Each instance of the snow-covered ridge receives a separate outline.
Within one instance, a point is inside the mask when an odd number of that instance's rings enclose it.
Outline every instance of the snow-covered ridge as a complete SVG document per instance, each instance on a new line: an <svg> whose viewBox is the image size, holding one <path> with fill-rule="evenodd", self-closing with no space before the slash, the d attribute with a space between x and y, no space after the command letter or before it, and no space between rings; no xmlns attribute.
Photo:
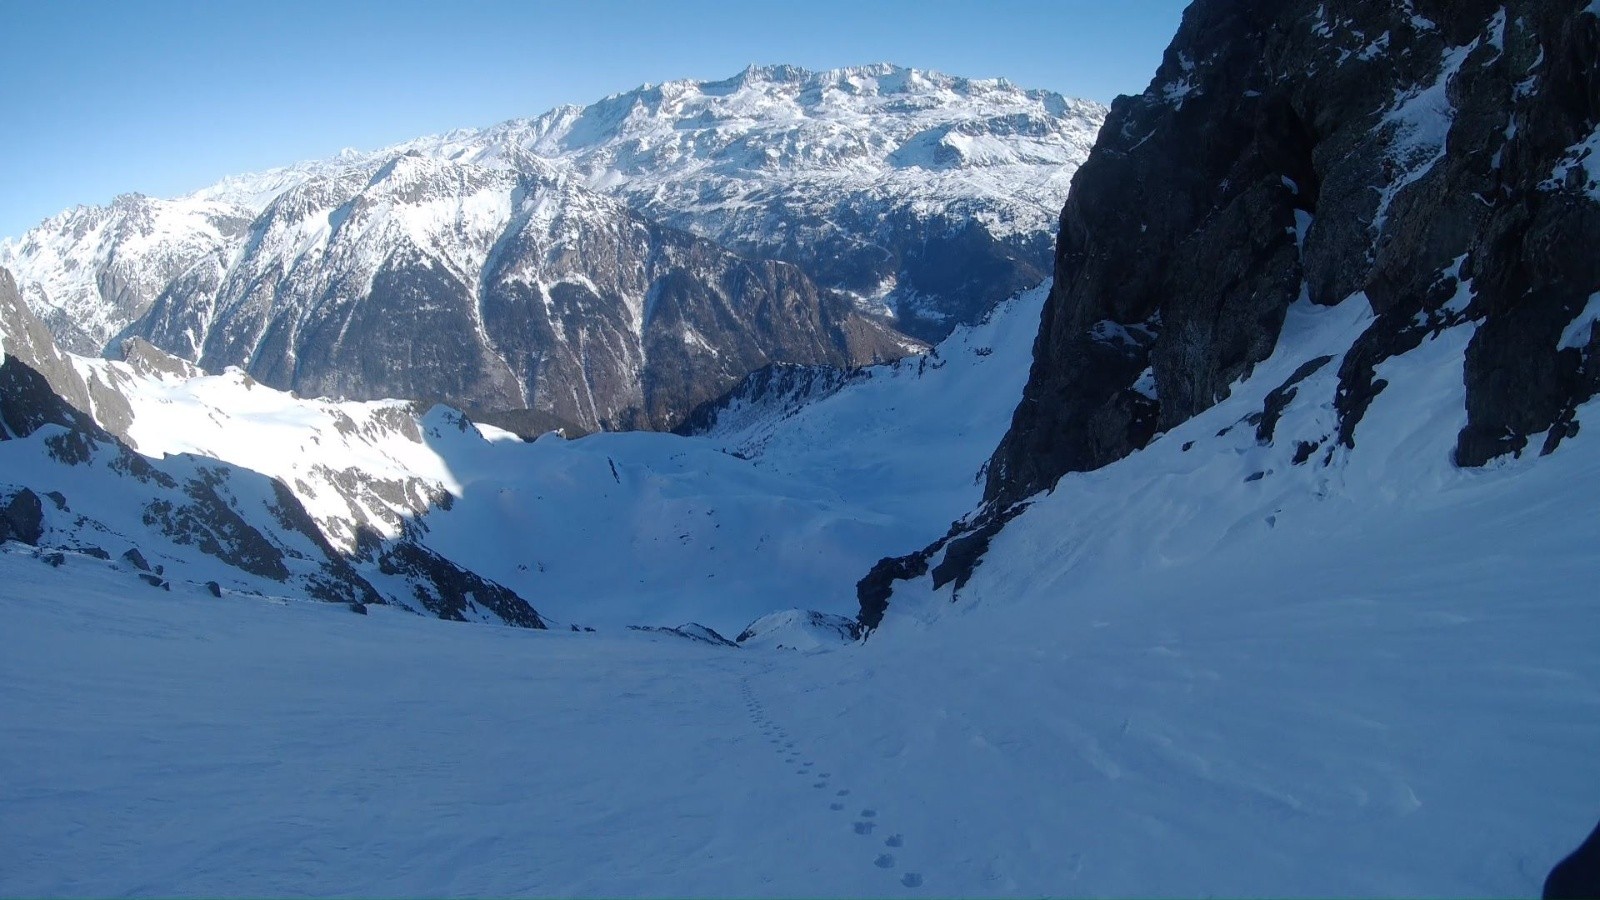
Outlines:
<svg viewBox="0 0 1600 900"><path fill-rule="evenodd" d="M686 177L791 186L817 178L863 188L873 184L887 195L902 190L943 203L952 199L993 200L1014 208L995 212L995 222L1014 228L1038 228L1022 211L1042 211L1047 227L1059 211L1061 196L1017 196L1022 185L1065 184L1093 142L1107 109L1095 102L1015 86L1004 79L972 79L887 64L812 72L792 65L752 66L732 78L716 81L679 80L641 86L585 106L565 105L533 118L517 118L482 129L460 129L405 141L371 152L347 150L333 158L224 179L185 197L259 210L285 189L331 172L407 153L500 166L522 166L529 154L580 174L593 189L650 197L650 205L664 205L671 195L700 196L683 182ZM965 169L969 176L929 185L930 174ZM736 202L732 195L700 201L700 211ZM890 185L880 183L897 171L921 170ZM1003 170L992 179L973 178L971 172L984 169ZM1023 172L1033 166L1053 171Z"/></svg>
<svg viewBox="0 0 1600 900"><path fill-rule="evenodd" d="M138 315L169 282L207 258L224 257L234 252L254 213L231 202L194 197L166 200L125 193L105 207L79 206L50 218L18 239L0 241L0 266L12 270L24 300L50 327L60 344L80 352L98 352L106 339Z"/></svg>
<svg viewBox="0 0 1600 900"><path fill-rule="evenodd" d="M481 129L465 129L227 179L169 201L127 194L105 207L75 207L0 245L0 265L14 272L25 298L69 351L97 355L171 285L185 298L258 248L251 224L293 208L313 223L336 193L322 188L380 177L399 159L416 156L459 172L497 171L609 194L658 222L699 234L747 254L794 261L821 285L853 294L865 308L894 312L922 325L918 336L934 340L1048 273L1048 247L1071 176L1088 151L1107 110L1102 105L994 80L973 80L886 64L813 72L790 66L752 67L722 82L671 81ZM910 258L929 235L980 246L978 264L1001 267L984 285L959 283L932 261ZM422 218L481 189L482 178L421 180L394 201ZM564 189L562 204L584 195ZM241 288L220 302L243 300ZM321 270L314 255L306 271ZM380 260L390 246L373 247Z"/></svg>

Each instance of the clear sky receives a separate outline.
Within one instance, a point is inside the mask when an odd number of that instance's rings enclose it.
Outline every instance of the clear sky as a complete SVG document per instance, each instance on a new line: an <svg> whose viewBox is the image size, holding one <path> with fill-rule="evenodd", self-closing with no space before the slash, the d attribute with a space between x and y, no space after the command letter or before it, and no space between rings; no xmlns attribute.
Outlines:
<svg viewBox="0 0 1600 900"><path fill-rule="evenodd" d="M1144 89L1180 19L1186 0L648 0L507 0L386 0L382 2L266 0L0 0L0 236L13 236L74 203L99 204L125 191L175 197L229 175L330 155L345 147L371 149L424 134L530 116L564 103L585 104L649 81L725 78L750 64L793 63L813 70L883 61L972 77L1005 77L1020 85L1105 101Z"/></svg>

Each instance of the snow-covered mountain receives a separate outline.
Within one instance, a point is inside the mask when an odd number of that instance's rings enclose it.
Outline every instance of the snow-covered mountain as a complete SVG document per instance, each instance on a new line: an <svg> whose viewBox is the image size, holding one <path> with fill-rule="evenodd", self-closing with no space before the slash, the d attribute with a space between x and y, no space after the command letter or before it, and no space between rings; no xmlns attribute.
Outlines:
<svg viewBox="0 0 1600 900"><path fill-rule="evenodd" d="M180 572L207 562L156 527L171 592L142 588L125 562L30 545L51 493L10 493L0 523L24 539L0 546L0 722L0 860L0 894L219 893L855 896L1527 896L1593 826L1600 799L1600 603L1600 445L1580 424L1600 412L1600 217L1590 152L1600 131L1600 10L1591 0L1195 2L1150 89L1117 104L1064 209L1056 280L915 357L860 370L767 365L684 421L689 436L633 433L522 442L442 408L304 400L231 373L204 376L136 341L118 362L62 358L35 322L4 332L0 461L78 509L73 484L35 459L103 425L138 459L282 484L294 502L268 544L322 535L330 552L300 561L365 569L398 544L530 598L559 629L444 626L379 605L360 619L330 604L218 602ZM260 515L245 491L191 489L193 502ZM120 510L109 473L82 489L95 509ZM833 615L857 604L864 641Z"/></svg>
<svg viewBox="0 0 1600 900"><path fill-rule="evenodd" d="M691 408L720 394L750 370L776 360L849 366L901 355L914 346L885 325L859 313L787 264L747 260L685 232L659 226L523 153L514 168L432 157L413 150L326 170L277 195L249 228L244 246L230 258L209 257L170 284L139 319L124 330L215 371L236 363L266 384L306 394L367 399L402 397L442 401L477 410L530 410L550 421L584 428L670 428Z"/></svg>
<svg viewBox="0 0 1600 900"><path fill-rule="evenodd" d="M255 212L236 203L189 198L166 200L126 193L107 206L80 206L53 216L17 240L0 240L0 266L10 269L27 304L48 326L63 349L80 354L98 354L112 336L140 316L170 284L197 266L221 266L245 234Z"/></svg>
<svg viewBox="0 0 1600 900"><path fill-rule="evenodd" d="M534 118L420 138L373 153L348 152L335 159L226 179L191 198L254 209L286 188L344 165L407 153L492 166L519 166L529 155L573 174L591 189L621 198L649 219L696 233L750 256L795 262L822 286L843 291L870 310L896 314L902 330L922 338L940 338L957 324L977 322L995 304L1048 275L1056 221L1073 173L1088 153L1108 110L1099 103L1016 86L1002 79L972 79L886 64L814 72L788 65L752 66L732 78L711 82L675 81L649 85L584 106L564 106Z"/></svg>
<svg viewBox="0 0 1600 900"><path fill-rule="evenodd" d="M753 370L772 362L845 366L901 356L917 346L875 316L892 315L900 332L935 340L1045 277L1056 210L1104 115L1102 107L996 81L976 81L885 65L814 73L790 67L753 68L723 82L670 82L526 119L229 179L177 201L125 196L109 207L71 210L0 246L0 264L15 272L25 297L74 353L96 354L135 334L212 370L238 364L264 383L302 393L370 399L398 396L442 400L484 411L532 410L540 422L592 428L667 427Z"/></svg>
<svg viewBox="0 0 1600 900"><path fill-rule="evenodd" d="M751 67L733 78L712 82L679 81L646 86L585 107L562 108L525 123L508 123L477 138L492 145L509 141L572 167L590 186L621 196L649 217L708 236L742 252L795 262L825 286L846 291L865 305L894 313L902 330L922 338L940 338L956 324L978 321L999 300L1039 282L1047 274L1055 222L1074 171L1087 154L1107 110L1099 104L995 80L974 80L890 65L812 72L792 66Z"/></svg>
<svg viewBox="0 0 1600 900"><path fill-rule="evenodd" d="M1056 280L1043 314L1034 365L1010 428L988 467L984 506L937 544L878 566L863 595L864 615L875 619L895 582L910 578L926 589L961 588L1005 523L1071 473L1093 472L1172 439L1179 427L1218 404L1251 395L1254 410L1216 428L1252 434L1253 479L1319 483L1360 460L1390 396L1410 390L1401 377L1430 380L1444 372L1460 391L1436 396L1441 464L1480 467L1527 453L1550 454L1579 433L1581 408L1600 392L1600 253L1600 192L1577 166L1600 124L1597 16L1588 5L1543 2L1406 12L1381 4L1307 2L1239 18L1227 2L1196 2L1148 90L1119 104L1077 176L1062 216ZM1309 351L1290 351L1290 327L1305 311L1359 309L1359 328ZM1266 367L1298 352L1286 368Z"/></svg>

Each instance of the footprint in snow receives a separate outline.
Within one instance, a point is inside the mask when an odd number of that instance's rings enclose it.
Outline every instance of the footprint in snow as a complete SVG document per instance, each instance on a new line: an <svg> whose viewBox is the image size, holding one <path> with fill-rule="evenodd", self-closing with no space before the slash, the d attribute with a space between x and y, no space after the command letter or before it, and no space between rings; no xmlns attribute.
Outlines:
<svg viewBox="0 0 1600 900"><path fill-rule="evenodd" d="M879 854L873 863L878 867L886 869L894 867L895 863L895 857L891 854Z"/></svg>
<svg viewBox="0 0 1600 900"><path fill-rule="evenodd" d="M884 842L886 846L897 848L903 846L903 836L899 834L892 834Z"/></svg>
<svg viewBox="0 0 1600 900"><path fill-rule="evenodd" d="M875 817L877 813L874 809L863 809L860 814L865 818L870 818Z"/></svg>
<svg viewBox="0 0 1600 900"><path fill-rule="evenodd" d="M840 796L841 797L846 796L850 793L849 789L841 789L836 792L836 796Z"/></svg>
<svg viewBox="0 0 1600 900"><path fill-rule="evenodd" d="M915 873L906 873L901 880L901 884L906 887L920 887L923 883L922 875Z"/></svg>
<svg viewBox="0 0 1600 900"><path fill-rule="evenodd" d="M844 804L835 802L830 804L829 809L835 811L840 811L844 809Z"/></svg>

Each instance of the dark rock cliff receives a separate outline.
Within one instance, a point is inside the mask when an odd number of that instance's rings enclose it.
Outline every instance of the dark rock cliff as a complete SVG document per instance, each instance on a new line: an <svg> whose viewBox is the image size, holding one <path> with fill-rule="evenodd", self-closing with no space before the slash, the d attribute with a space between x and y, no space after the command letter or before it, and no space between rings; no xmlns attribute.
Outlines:
<svg viewBox="0 0 1600 900"><path fill-rule="evenodd" d="M1142 96L1119 100L1063 211L1054 290L1043 315L1030 382L989 474L987 498L1002 505L1050 487L1063 473L1093 469L1125 456L1162 431L1211 406L1273 349L1287 307L1302 294L1329 305L1364 290L1379 318L1344 365L1343 440L1353 441L1376 362L1407 349L1408 322L1439 310L1469 278L1475 295L1463 314L1482 321L1467 362L1469 425L1459 438L1458 462L1469 466L1520 448L1594 391L1593 380L1574 377L1579 354L1557 352L1558 336L1600 286L1600 255L1580 249L1600 243L1600 206L1579 177L1551 184L1561 159L1593 134L1600 111L1600 21L1576 0L1511 3L1414 3L1414 13L1392 3L1202 2L1192 5L1155 81ZM1156 399L1131 390L1145 368L1153 369Z"/></svg>
<svg viewBox="0 0 1600 900"><path fill-rule="evenodd" d="M887 560L862 582L862 622L875 626L895 578L920 575L946 544L962 558L944 578L960 582L980 560L988 538L1020 503L1069 472L1094 470L1135 452L1159 434L1212 406L1274 350L1288 307L1300 299L1331 305L1363 292L1376 317L1339 363L1338 428L1326 443L1355 448L1366 407L1386 386L1375 367L1444 328L1468 322L1476 328L1465 358L1467 424L1456 440L1455 463L1469 467L1530 448L1546 453L1577 430L1575 407L1600 390L1600 334L1585 324L1600 284L1600 65L1600 19L1586 0L1358 2L1354 0L1196 0L1145 93L1117 99L1095 148L1077 174L1061 218L1054 287L1042 317L1029 381L1007 434L990 462L983 510L939 544L901 560ZM1329 459L1315 443L1299 459Z"/></svg>

